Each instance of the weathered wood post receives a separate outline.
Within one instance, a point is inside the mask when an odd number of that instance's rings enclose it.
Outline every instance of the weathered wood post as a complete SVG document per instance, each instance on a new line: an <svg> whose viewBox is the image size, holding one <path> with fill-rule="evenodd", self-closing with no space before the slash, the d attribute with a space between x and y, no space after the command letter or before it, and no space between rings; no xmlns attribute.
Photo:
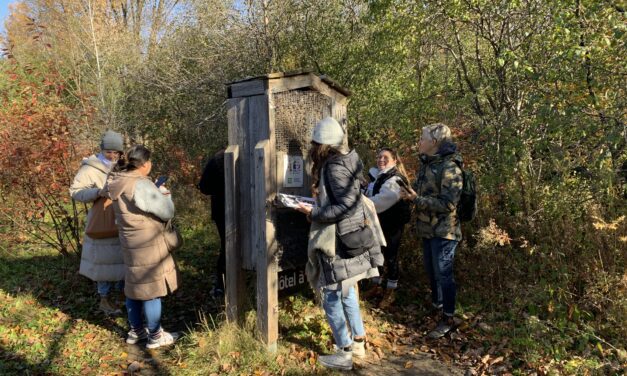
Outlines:
<svg viewBox="0 0 627 376"><path fill-rule="evenodd" d="M243 270L256 270L257 325L260 337L272 352L276 350L278 337L278 292L305 283L304 271L309 225L304 215L288 208L281 207L275 203L277 192L311 197L308 154L312 130L317 122L327 116L333 116L342 124L346 124L346 106L349 93L327 78L303 71L290 73L274 73L229 83L227 106L229 148L225 154L227 239L227 316L234 321L242 314L243 288Z"/></svg>
<svg viewBox="0 0 627 376"><path fill-rule="evenodd" d="M255 165L256 175L255 184L257 209L253 220L255 224L254 229L260 233L256 234L257 244L257 324L262 340L267 344L270 351L276 351L277 347L278 333L278 289L277 280L278 276L277 261L275 257L275 241L271 210L272 200L272 194L266 190L266 186L271 188L273 184L269 157L269 140L263 140L258 142L255 148Z"/></svg>
<svg viewBox="0 0 627 376"><path fill-rule="evenodd" d="M237 321L241 311L241 307L244 296L244 273L241 267L241 249L239 244L238 221L238 187L236 176L237 176L239 156L239 145L231 145L226 149L224 158L225 168L225 244L226 249L225 292L226 309L227 319L231 321Z"/></svg>

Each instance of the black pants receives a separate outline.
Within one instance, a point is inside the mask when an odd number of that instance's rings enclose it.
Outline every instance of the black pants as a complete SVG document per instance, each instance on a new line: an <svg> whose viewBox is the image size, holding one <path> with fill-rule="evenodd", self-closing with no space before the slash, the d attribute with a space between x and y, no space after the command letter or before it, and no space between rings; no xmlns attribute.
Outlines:
<svg viewBox="0 0 627 376"><path fill-rule="evenodd" d="M226 269L225 244L225 224L224 220L215 221L218 231L220 239L220 248L216 266L216 288L222 289L224 292L224 281Z"/></svg>
<svg viewBox="0 0 627 376"><path fill-rule="evenodd" d="M399 264L398 253L404 228L404 224L398 228L391 228L393 229L383 228L383 232L386 240L387 246L381 248L385 259L385 264L384 264L386 271L384 275L387 280L398 281L399 277Z"/></svg>

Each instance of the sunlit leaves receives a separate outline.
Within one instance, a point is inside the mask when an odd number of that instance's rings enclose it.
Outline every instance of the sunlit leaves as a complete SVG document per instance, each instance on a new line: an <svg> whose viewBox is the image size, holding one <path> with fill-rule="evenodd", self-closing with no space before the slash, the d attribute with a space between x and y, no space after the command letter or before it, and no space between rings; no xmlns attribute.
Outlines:
<svg viewBox="0 0 627 376"><path fill-rule="evenodd" d="M71 177L77 165L77 151L82 151L86 145L77 144L76 131L90 115L90 106L78 106L73 100L66 100L63 82L56 71L47 64L29 65L10 59L3 67L3 73L12 78L0 84L6 94L0 99L0 197L4 203L1 210L2 221L11 223L22 233L30 234L65 253L80 249L78 231L81 226L76 216L76 207L71 206L67 191Z"/></svg>

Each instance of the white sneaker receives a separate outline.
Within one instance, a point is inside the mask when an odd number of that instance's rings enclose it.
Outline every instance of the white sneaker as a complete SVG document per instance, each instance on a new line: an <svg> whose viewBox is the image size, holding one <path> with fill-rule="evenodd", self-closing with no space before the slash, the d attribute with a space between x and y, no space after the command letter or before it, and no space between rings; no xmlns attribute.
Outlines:
<svg viewBox="0 0 627 376"><path fill-rule="evenodd" d="M137 344L138 342L145 341L148 337L148 329L144 328L136 330L132 329L128 332L128 334L126 340L127 345L128 344Z"/></svg>
<svg viewBox="0 0 627 376"><path fill-rule="evenodd" d="M334 354L328 355L318 356L318 363L323 366L331 369L350 370L353 368L352 351L346 351L342 349L338 349Z"/></svg>
<svg viewBox="0 0 627 376"><path fill-rule="evenodd" d="M157 333L159 336L155 338L155 335L149 335L147 345L146 343L146 348L150 349L154 349L158 348L162 346L167 346L172 344L179 338L179 334L175 332L171 333L167 332L160 328L160 333L161 334Z"/></svg>
<svg viewBox="0 0 627 376"><path fill-rule="evenodd" d="M359 358L366 358L365 340L361 340L363 341L353 341L352 345L352 351L353 355ZM336 344L332 344L332 350L337 353L338 348Z"/></svg>
<svg viewBox="0 0 627 376"><path fill-rule="evenodd" d="M365 344L365 340L360 340L362 341L353 341L352 347L352 351L353 355L359 358L365 358L366 356Z"/></svg>

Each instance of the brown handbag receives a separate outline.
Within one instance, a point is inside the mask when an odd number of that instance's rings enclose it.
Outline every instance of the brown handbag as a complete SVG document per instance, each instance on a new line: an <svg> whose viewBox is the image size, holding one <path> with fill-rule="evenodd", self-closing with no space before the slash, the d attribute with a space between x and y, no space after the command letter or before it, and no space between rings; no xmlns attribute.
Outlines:
<svg viewBox="0 0 627 376"><path fill-rule="evenodd" d="M164 226L163 235L167 248L171 252L179 248L183 245L183 240L178 229L171 218Z"/></svg>
<svg viewBox="0 0 627 376"><path fill-rule="evenodd" d="M91 210L90 218L85 231L86 235L94 239L114 238L118 236L118 230L115 219L115 215L111 199L102 197L96 200Z"/></svg>

